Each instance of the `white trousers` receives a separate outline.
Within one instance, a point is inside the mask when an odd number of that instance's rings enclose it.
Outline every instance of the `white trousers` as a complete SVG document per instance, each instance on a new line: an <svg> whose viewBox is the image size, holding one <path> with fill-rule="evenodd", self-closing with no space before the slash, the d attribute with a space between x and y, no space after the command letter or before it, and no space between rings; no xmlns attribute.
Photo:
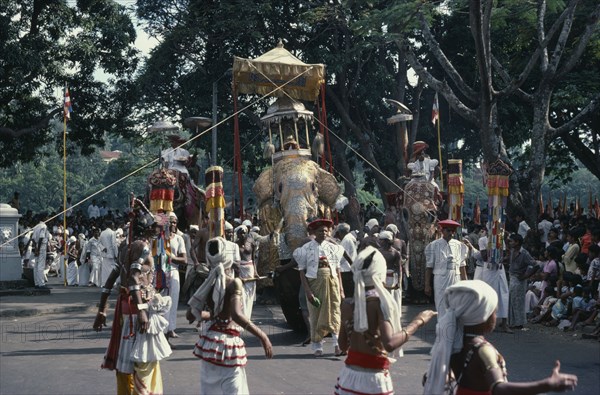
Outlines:
<svg viewBox="0 0 600 395"><path fill-rule="evenodd" d="M249 394L245 367L226 367L218 366L206 361L201 360L200 379L200 395L216 394L223 395L234 395Z"/></svg>
<svg viewBox="0 0 600 395"><path fill-rule="evenodd" d="M177 313L178 304L179 300L180 288L180 282L179 271L176 269L166 272L166 281L168 289L161 291L162 294L170 296L172 301L172 306L169 312L167 317L169 324L167 331L173 331L176 329Z"/></svg>

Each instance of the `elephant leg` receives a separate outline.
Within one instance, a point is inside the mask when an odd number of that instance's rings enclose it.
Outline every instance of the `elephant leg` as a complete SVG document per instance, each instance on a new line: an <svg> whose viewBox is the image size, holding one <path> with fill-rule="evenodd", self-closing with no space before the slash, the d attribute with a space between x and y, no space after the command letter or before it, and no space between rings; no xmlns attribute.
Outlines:
<svg viewBox="0 0 600 395"><path fill-rule="evenodd" d="M294 269L287 269L277 275L274 279L275 288L284 315L288 324L294 331L301 332L305 332L307 329L303 319L299 301L299 296L300 284L301 284L299 272ZM281 261L281 264L286 264L286 261Z"/></svg>

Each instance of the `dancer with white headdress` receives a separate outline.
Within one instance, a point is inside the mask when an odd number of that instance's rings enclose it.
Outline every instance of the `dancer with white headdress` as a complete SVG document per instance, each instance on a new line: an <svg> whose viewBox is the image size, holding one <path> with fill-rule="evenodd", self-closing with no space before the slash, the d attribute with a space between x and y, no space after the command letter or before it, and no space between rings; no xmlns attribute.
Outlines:
<svg viewBox="0 0 600 395"><path fill-rule="evenodd" d="M266 334L245 316L243 308L243 284L239 278L234 278L232 267L233 261L226 250L226 240L217 236L206 243L206 258L211 267L209 276L188 302L189 306L186 317L191 323L196 320L201 321L200 330L200 337L194 349L194 355L201 359L200 394L249 394L245 369L247 361L245 344L239 333L243 329L256 336L261 342L267 358L272 358L272 346Z"/></svg>
<svg viewBox="0 0 600 395"><path fill-rule="evenodd" d="M577 376L560 373L560 362L556 361L551 376L538 381L521 383L508 383L505 362L494 346L485 339L484 335L493 331L496 321L496 311L498 303L498 295L494 289L481 280L465 280L446 288L442 302L445 306L445 314L438 319L436 340L432 350L432 357L425 383L424 394L431 395L447 393L446 389L450 375L448 370L450 366L457 386L455 395L512 394L536 394L546 392L556 392L574 389L577 384Z"/></svg>
<svg viewBox="0 0 600 395"><path fill-rule="evenodd" d="M335 388L335 394L343 395L370 394L393 394L393 386L389 370L390 363L395 361L388 357L388 353L394 351L404 344L417 329L429 322L436 313L430 310L419 313L416 318L402 330L400 323L400 309L392 296L385 287L387 266L384 256L373 247L369 246L360 252L352 267L355 285L354 298L345 299L341 311L342 323L339 339L339 347L348 354L345 364L340 373Z"/></svg>

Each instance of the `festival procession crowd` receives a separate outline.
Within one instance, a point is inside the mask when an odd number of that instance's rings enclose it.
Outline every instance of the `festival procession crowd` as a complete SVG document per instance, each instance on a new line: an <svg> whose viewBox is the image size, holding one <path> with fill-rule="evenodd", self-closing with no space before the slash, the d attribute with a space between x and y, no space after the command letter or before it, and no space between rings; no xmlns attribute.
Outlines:
<svg viewBox="0 0 600 395"><path fill-rule="evenodd" d="M564 331L578 331L586 325L595 329L582 337L600 340L599 298L600 268L600 223L591 209L587 212L573 206L544 211L534 229L529 227L522 212L513 215L506 225L506 247L499 263L488 263L486 214L467 209L462 226L451 219L438 220L438 238L427 245L424 296L413 290L409 268L410 246L400 236L399 228L371 206L361 211L365 227L354 230L345 222L319 218L309 219L306 243L294 251L290 265L301 274L300 304L310 336L305 342L316 358L330 352L347 358L331 391L337 394L393 394L389 365L402 354L402 345L426 322L437 319L438 333L431 353L432 359L424 384L424 394L449 393L449 386L456 386L456 394L525 394L574 389L578 377L561 373L558 360L547 379L525 383L508 382L504 358L484 336L494 330L511 333L538 325L552 326ZM207 227L192 225L180 230L177 216L171 212L165 224L159 223L137 198L134 208L118 211L92 200L86 211L68 209L66 233L61 220L43 222L54 214L33 214L29 209L20 220L20 244L24 267L32 270L36 288L46 288L47 275L64 275L69 286L99 287L100 303L93 327L98 331L105 327L110 294L117 298L111 337L102 367L117 371L117 393L161 394L163 390L159 361L171 355L170 338L177 338L176 317L180 299L189 306L185 317L192 323L197 321L200 335L192 353L201 360L201 393L249 394L245 370L247 359L242 332L258 337L268 359L274 351L267 335L251 321L259 274L256 269L259 241L272 235L260 236L259 220L252 213L225 223L225 237L209 238ZM422 303L435 300L435 311L425 309L405 325L401 325L401 303ZM9 204L20 210L17 192ZM324 350L325 337L330 336L331 349ZM65 269L62 264L63 253L67 256Z"/></svg>

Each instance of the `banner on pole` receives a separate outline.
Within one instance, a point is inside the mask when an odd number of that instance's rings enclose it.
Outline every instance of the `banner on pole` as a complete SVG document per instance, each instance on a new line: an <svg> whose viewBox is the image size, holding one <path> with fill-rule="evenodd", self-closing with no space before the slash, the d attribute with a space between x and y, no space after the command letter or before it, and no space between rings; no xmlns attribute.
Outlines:
<svg viewBox="0 0 600 395"><path fill-rule="evenodd" d="M431 117L432 124L434 124L435 126L436 121L439 121L439 110L438 93L436 92L433 103L432 112L432 119Z"/></svg>
<svg viewBox="0 0 600 395"><path fill-rule="evenodd" d="M70 120L70 115L73 110L72 111L72 106L70 98L70 93L68 87L65 88L64 105L64 117L66 120Z"/></svg>

